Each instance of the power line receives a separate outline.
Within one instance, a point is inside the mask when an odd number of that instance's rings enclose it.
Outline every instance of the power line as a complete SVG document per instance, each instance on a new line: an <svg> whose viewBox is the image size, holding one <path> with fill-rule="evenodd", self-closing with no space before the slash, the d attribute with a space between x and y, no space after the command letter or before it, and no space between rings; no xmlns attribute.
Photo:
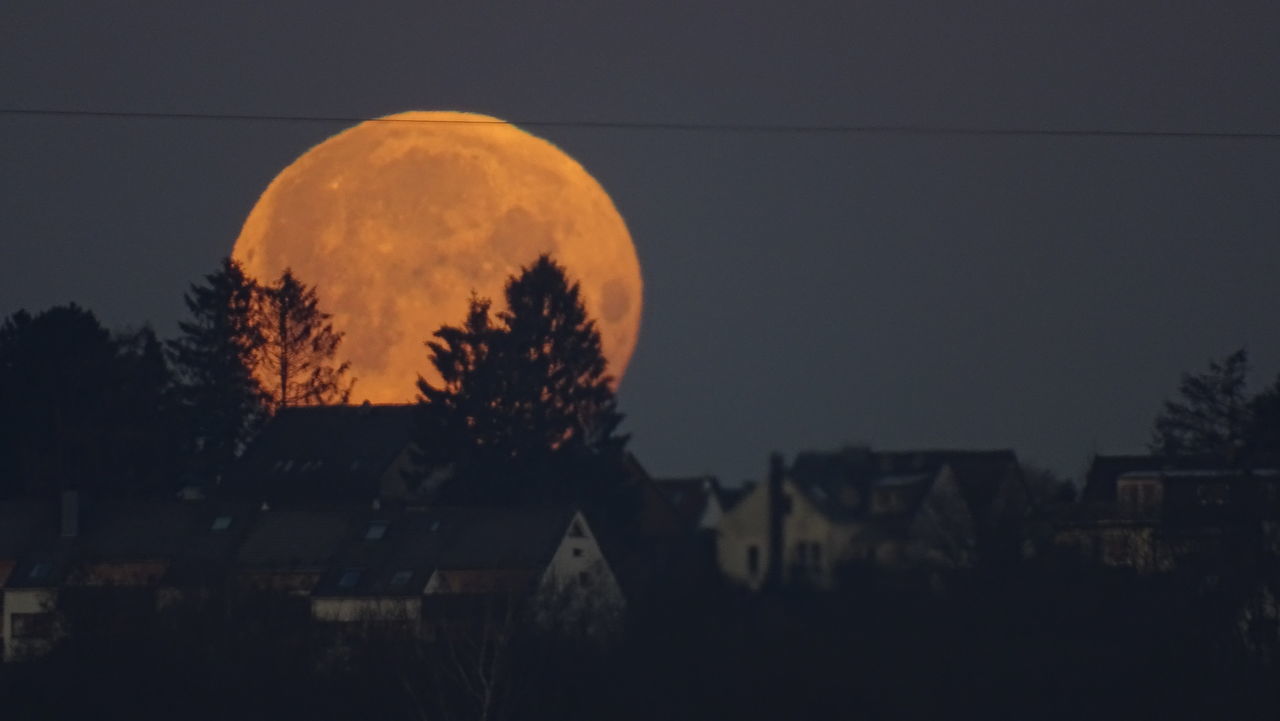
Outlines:
<svg viewBox="0 0 1280 721"><path fill-rule="evenodd" d="M1180 139L1240 140L1280 140L1280 132L1224 132L1029 128L991 128L921 125L780 124L628 121L598 120L511 120L419 118L174 112L160 112L6 108L0 107L0 115L124 119L189 120L316 123L351 125L364 122L464 124L510 124L526 127L767 134L859 134L945 136Z"/></svg>

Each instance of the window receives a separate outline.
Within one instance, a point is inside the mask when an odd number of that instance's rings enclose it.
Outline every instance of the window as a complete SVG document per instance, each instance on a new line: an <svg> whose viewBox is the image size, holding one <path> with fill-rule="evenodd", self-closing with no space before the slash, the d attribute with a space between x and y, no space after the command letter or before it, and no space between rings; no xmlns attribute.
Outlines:
<svg viewBox="0 0 1280 721"><path fill-rule="evenodd" d="M584 586L589 585L590 581L590 574L585 571L578 573L578 580L580 584Z"/></svg>
<svg viewBox="0 0 1280 721"><path fill-rule="evenodd" d="M582 557L583 553L583 549L579 547L574 547L572 550L572 554L574 558Z"/></svg>
<svg viewBox="0 0 1280 721"><path fill-rule="evenodd" d="M811 544L810 559L813 566L821 566L821 545L815 542Z"/></svg>
<svg viewBox="0 0 1280 721"><path fill-rule="evenodd" d="M47 578L50 574L52 570L52 564L45 562L37 562L31 569L29 573L29 578L35 580L39 580Z"/></svg>
<svg viewBox="0 0 1280 721"><path fill-rule="evenodd" d="M393 575L390 581L390 586L394 588L402 587L408 584L412 576L412 571L408 570L400 570Z"/></svg>
<svg viewBox="0 0 1280 721"><path fill-rule="evenodd" d="M338 582L339 588L349 589L355 587L359 581L361 574L360 569L346 569L343 573Z"/></svg>
<svg viewBox="0 0 1280 721"><path fill-rule="evenodd" d="M585 537L585 533L580 523L576 519L571 526L568 537L579 538Z"/></svg>
<svg viewBox="0 0 1280 721"><path fill-rule="evenodd" d="M53 637L54 618L52 613L15 613L11 615L12 634L15 639L24 638L40 639Z"/></svg>
<svg viewBox="0 0 1280 721"><path fill-rule="evenodd" d="M365 540L372 541L376 541L382 539L386 534L389 524L387 521L372 521L365 534Z"/></svg>
<svg viewBox="0 0 1280 721"><path fill-rule="evenodd" d="M757 574L759 570L759 547L752 545L747 548L747 565L748 573L753 576Z"/></svg>
<svg viewBox="0 0 1280 721"><path fill-rule="evenodd" d="M211 525L211 530L216 532L219 531L225 531L230 527L232 520L231 516L227 516L219 516L215 518Z"/></svg>

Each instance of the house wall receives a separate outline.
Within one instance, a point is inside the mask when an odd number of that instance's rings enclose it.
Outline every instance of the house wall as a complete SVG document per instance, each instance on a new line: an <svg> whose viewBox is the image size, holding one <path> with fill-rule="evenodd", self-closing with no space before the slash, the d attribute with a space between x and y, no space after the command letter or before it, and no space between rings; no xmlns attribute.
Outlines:
<svg viewBox="0 0 1280 721"><path fill-rule="evenodd" d="M417 622L421 616L421 596L413 597L316 597L311 600L312 618L317 621L326 622Z"/></svg>
<svg viewBox="0 0 1280 721"><path fill-rule="evenodd" d="M603 633L618 629L625 606L625 600L620 586L599 545L582 515L578 513L574 517L559 545L551 557L538 585L536 602L544 622L562 623L567 622L585 628L589 634ZM575 537L571 531L575 526L581 529L583 535Z"/></svg>
<svg viewBox="0 0 1280 721"><path fill-rule="evenodd" d="M950 467L945 467L932 482L911 524L906 558L913 563L956 568L970 567L975 561L977 549L976 524L968 504L964 499L954 473Z"/></svg>
<svg viewBox="0 0 1280 721"><path fill-rule="evenodd" d="M793 583L806 583L821 588L830 588L834 582L834 569L845 557L857 530L856 524L835 524L801 493L788 482L784 486L784 492L791 501L790 511L784 518L784 558L785 564L784 580Z"/></svg>
<svg viewBox="0 0 1280 721"><path fill-rule="evenodd" d="M3 630L4 645L3 658L6 662L17 660L27 655L38 655L48 651L56 639L56 619L55 608L57 600L57 592L53 589L6 589L4 593ZM14 636L14 617L25 615L49 614L52 633L45 638Z"/></svg>
<svg viewBox="0 0 1280 721"><path fill-rule="evenodd" d="M783 519L783 578L789 582L809 583L820 588L830 588L835 581L834 572L840 563L848 559L861 528L857 523L834 523L788 480L783 482L783 495L790 500L790 509ZM756 590L763 586L769 571L768 545L769 533L767 484L760 484L721 518L717 543L717 559L721 573L729 580Z"/></svg>
<svg viewBox="0 0 1280 721"><path fill-rule="evenodd" d="M767 484L762 483L757 485L732 508L725 512L721 519L717 541L717 561L721 572L728 580L758 590L763 584L768 572L768 499Z"/></svg>

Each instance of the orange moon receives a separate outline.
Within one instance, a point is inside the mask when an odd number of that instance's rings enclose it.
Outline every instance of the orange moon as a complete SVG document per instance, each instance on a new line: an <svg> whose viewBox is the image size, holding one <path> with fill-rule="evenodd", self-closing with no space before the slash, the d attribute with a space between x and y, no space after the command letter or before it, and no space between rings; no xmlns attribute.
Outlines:
<svg viewBox="0 0 1280 721"><path fill-rule="evenodd" d="M231 254L261 283L276 280L286 267L318 291L322 308L333 314L334 327L345 334L337 359L350 361L356 383L352 399L397 404L415 399L417 375L439 382L424 344L441 325L462 323L471 292L491 299L495 310L503 309L505 280L546 251L579 283L586 310L598 327L610 375L620 382L635 347L639 330L643 288L638 258L623 219L602 187L578 162L553 145L497 118L469 113L415 111L367 121L325 140L288 165L267 187L248 216Z"/></svg>

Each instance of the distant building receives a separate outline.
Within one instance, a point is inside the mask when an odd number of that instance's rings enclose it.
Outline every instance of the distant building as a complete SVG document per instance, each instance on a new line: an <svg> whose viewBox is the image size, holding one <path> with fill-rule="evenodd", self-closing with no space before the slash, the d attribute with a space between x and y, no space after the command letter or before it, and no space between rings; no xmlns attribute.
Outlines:
<svg viewBox="0 0 1280 721"><path fill-rule="evenodd" d="M1055 545L1085 559L1107 566L1131 568L1146 573L1198 566L1208 569L1243 560L1251 554L1280 554L1280 467L1265 461L1262 465L1229 463L1224 459L1205 457L1126 456L1097 456L1091 465L1081 504L1058 523L1054 538Z"/></svg>
<svg viewBox="0 0 1280 721"><path fill-rule="evenodd" d="M584 516L575 510L550 508L443 508L388 513L370 512L351 530L329 567L310 594L312 614L317 621L359 627L370 623L381 628L393 625L421 638L434 638L443 626L468 622L480 615L511 603L522 604L539 624L582 629L591 634L603 634L615 629L625 606L619 585Z"/></svg>
<svg viewBox="0 0 1280 721"><path fill-rule="evenodd" d="M770 583L803 583L822 588L833 586L840 568L852 563L899 567L921 565L944 568L960 568L1019 554L1019 528L1027 507L1027 496L1017 459L1012 451L933 451L875 452L860 447L827 453L800 453L789 468L776 459L767 482L752 487L741 500L724 512L719 526L718 555L720 569L727 578L754 589Z"/></svg>
<svg viewBox="0 0 1280 721"><path fill-rule="evenodd" d="M272 510L270 506L206 501L105 501L91 503L71 492L60 503L0 502L0 624L5 662L48 651L69 630L69 604L93 604L95 618L108 620L128 633L130 623L152 624L157 613L185 599L200 600L216 589L281 598L320 624L397 623L428 639L444 624L468 619L497 599L532 612L537 623L596 634L615 627L625 606L622 591L584 516L573 509L451 508L381 510L373 504L337 508Z"/></svg>
<svg viewBox="0 0 1280 721"><path fill-rule="evenodd" d="M273 508L300 505L368 503L373 499L412 499L418 489L406 485L405 472L412 469L414 405L364 405L356 406L303 406L283 408L270 420L222 482L220 492L256 502L268 502Z"/></svg>

